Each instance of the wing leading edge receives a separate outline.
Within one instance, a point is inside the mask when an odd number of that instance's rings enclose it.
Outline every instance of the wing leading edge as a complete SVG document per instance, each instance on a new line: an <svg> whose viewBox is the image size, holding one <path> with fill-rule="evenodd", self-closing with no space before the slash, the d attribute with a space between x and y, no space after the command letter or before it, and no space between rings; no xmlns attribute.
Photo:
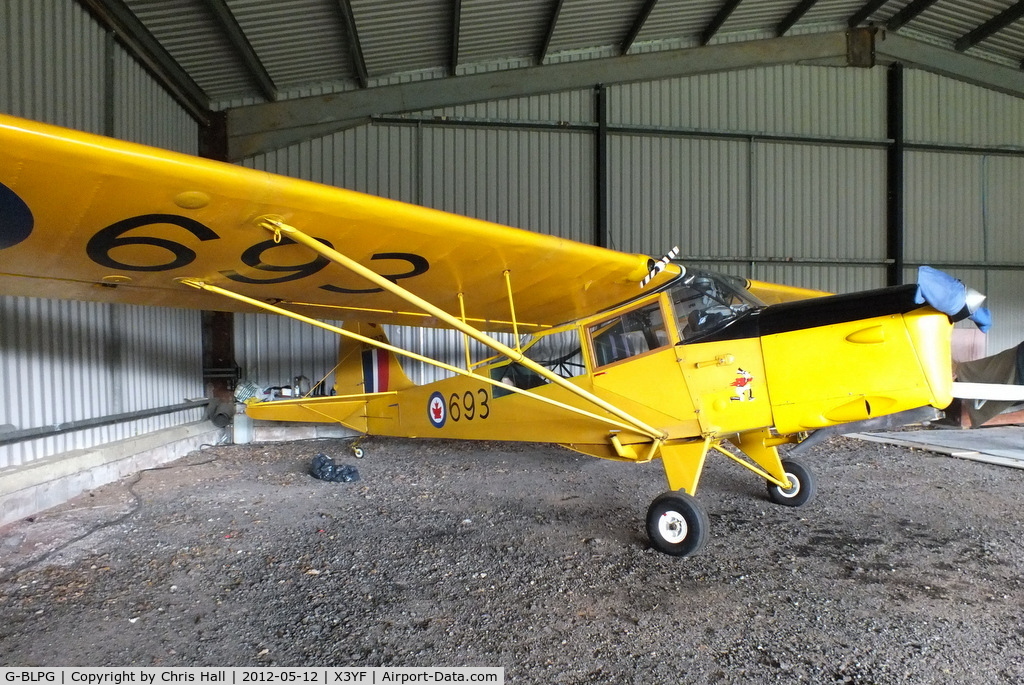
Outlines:
<svg viewBox="0 0 1024 685"><path fill-rule="evenodd" d="M623 253L356 192L0 115L0 294L251 312L245 304L184 286L177 279L196 279L313 317L426 326L441 325L392 294L334 265L301 245L268 233L260 224L268 217L283 220L448 312L464 315L481 330L511 330L510 290L520 326L548 326L585 316L638 296L651 261L646 256ZM648 287L654 288L676 276L679 267L671 267Z"/></svg>

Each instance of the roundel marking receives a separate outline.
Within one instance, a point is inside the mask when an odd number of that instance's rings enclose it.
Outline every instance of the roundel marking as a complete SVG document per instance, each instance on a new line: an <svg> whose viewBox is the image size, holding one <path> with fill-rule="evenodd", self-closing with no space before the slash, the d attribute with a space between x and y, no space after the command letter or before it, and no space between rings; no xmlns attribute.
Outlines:
<svg viewBox="0 0 1024 685"><path fill-rule="evenodd" d="M32 233L34 221L31 211L26 203L12 190L0 182L0 250L16 245L26 239Z"/></svg>
<svg viewBox="0 0 1024 685"><path fill-rule="evenodd" d="M445 425L447 417L447 410L444 397L440 392L434 392L430 397L428 401L428 417L432 425L436 428L441 428Z"/></svg>

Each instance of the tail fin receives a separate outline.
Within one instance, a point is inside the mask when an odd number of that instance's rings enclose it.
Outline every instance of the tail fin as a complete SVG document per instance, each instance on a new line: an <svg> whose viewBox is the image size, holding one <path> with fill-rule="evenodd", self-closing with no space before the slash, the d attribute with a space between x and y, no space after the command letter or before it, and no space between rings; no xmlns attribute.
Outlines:
<svg viewBox="0 0 1024 685"><path fill-rule="evenodd" d="M411 387L415 384L408 379L397 358L392 352L344 336L339 349L339 362L335 374L335 391L337 395L347 395L394 391ZM344 329L381 342L388 343L387 336L383 328L376 324L352 322L344 324Z"/></svg>

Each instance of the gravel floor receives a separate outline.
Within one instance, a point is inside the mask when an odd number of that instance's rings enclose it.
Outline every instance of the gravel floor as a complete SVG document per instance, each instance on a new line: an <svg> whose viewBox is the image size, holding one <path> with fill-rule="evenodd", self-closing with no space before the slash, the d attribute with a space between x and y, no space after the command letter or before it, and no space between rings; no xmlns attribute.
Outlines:
<svg viewBox="0 0 1024 685"><path fill-rule="evenodd" d="M848 439L834 439L806 459L820 478L817 499L799 511L769 504L763 482L723 458L709 460L698 496L710 513L712 539L702 554L682 560L651 551L642 528L647 505L665 486L660 466L607 463L544 445L372 439L363 442L366 458L354 460L341 440L214 447L90 493L60 508L0 529L0 665L95 666L219 665L503 666L508 682L539 683L1019 683L1024 681L1024 472ZM320 451L359 469L358 482L327 483L308 476L310 461Z"/></svg>

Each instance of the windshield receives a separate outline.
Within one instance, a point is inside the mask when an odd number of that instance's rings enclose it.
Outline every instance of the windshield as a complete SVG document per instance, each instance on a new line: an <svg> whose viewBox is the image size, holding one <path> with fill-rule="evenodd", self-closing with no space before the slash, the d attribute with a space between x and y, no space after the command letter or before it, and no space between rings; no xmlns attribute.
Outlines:
<svg viewBox="0 0 1024 685"><path fill-rule="evenodd" d="M703 270L689 270L681 282L669 289L682 341L689 342L720 329L744 313L763 304L746 290L744 281L738 278Z"/></svg>

